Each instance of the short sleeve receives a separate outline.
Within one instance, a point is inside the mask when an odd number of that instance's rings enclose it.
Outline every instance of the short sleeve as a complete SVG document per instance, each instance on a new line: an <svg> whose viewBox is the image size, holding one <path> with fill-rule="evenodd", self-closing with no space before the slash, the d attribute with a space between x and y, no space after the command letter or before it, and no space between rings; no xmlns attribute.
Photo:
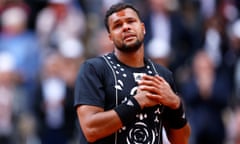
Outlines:
<svg viewBox="0 0 240 144"><path fill-rule="evenodd" d="M91 105L95 106L104 107L104 103L105 95L103 88L103 83L101 79L101 74L102 70L101 69L97 69L96 64L92 63L88 61L85 61L81 66L78 74L75 86L74 99L74 106L76 107L79 105Z"/></svg>

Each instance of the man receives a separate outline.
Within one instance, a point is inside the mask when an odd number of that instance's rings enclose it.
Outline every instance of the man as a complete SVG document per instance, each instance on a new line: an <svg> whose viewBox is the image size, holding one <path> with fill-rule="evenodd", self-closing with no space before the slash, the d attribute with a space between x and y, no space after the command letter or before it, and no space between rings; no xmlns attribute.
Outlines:
<svg viewBox="0 0 240 144"><path fill-rule="evenodd" d="M144 46L143 42L145 33L145 28L140 19L139 12L131 5L123 3L119 3L111 7L106 13L105 24L108 31L110 40L115 44L114 52L101 57L94 58L86 61L81 66L76 85L75 92L75 105L77 112L80 125L80 144L92 143L99 144L133 144L137 143L146 144L162 144L163 138L163 129L165 129L169 141L173 144L187 144L190 133L190 128L184 115L181 99L175 93L172 89L174 89L174 83L170 71L163 67L150 61L144 57Z"/></svg>

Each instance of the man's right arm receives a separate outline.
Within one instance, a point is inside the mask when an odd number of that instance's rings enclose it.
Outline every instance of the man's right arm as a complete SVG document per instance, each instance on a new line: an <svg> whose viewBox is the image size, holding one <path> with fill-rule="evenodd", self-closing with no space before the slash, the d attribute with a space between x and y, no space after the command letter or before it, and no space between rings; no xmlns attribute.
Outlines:
<svg viewBox="0 0 240 144"><path fill-rule="evenodd" d="M82 130L88 142L94 142L98 140L108 136L114 133L121 128L126 124L134 119L136 114L142 109L142 108L156 105L156 102L151 100L150 99L146 97L146 92L142 91L139 91L134 97L129 99L128 102L120 104L112 110L104 111L104 109L100 107L87 105L81 105L77 106L77 113L79 122ZM130 100L131 105L127 105Z"/></svg>
<svg viewBox="0 0 240 144"><path fill-rule="evenodd" d="M77 107L77 113L81 128L88 142L94 142L98 140L99 139L103 138L112 134L122 127L122 123L120 119L115 110L103 111L105 110L101 108L96 106L82 105L81 105Z"/></svg>

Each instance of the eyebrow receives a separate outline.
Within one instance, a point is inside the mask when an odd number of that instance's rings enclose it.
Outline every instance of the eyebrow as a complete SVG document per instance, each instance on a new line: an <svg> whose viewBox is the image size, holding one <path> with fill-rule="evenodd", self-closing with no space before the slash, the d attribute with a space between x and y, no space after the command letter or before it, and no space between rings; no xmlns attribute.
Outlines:
<svg viewBox="0 0 240 144"><path fill-rule="evenodd" d="M134 17L133 17L130 16L122 19L127 20L134 20L138 21L138 19ZM118 19L112 22L115 23L117 23L122 20Z"/></svg>

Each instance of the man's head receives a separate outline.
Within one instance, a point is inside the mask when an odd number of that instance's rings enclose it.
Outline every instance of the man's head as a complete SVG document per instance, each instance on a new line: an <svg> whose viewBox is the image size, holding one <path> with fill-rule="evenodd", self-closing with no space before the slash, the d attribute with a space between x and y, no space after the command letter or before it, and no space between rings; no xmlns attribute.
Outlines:
<svg viewBox="0 0 240 144"><path fill-rule="evenodd" d="M129 8L135 11L138 16L139 20L140 18L140 14L138 10L132 5L127 3L117 3L119 4L112 5L108 10L106 13L104 21L105 25L106 28L109 33L109 22L108 24L109 16L112 15L114 13L118 12L124 9Z"/></svg>
<svg viewBox="0 0 240 144"><path fill-rule="evenodd" d="M119 51L126 52L133 52L137 51L140 47L142 47L145 31L145 27L140 18L139 12L132 5L124 3L118 3L120 4L113 5L106 13L105 20L105 24L107 29L109 33L109 37Z"/></svg>

